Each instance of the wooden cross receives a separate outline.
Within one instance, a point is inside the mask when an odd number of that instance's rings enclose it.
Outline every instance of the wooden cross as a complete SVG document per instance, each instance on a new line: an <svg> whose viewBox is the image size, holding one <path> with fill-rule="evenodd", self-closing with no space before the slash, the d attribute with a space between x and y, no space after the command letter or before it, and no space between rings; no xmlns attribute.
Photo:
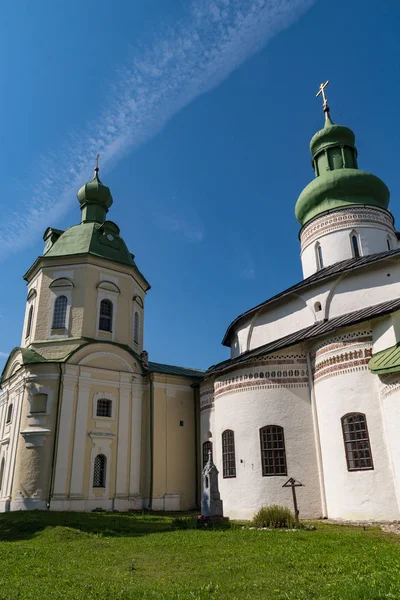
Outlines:
<svg viewBox="0 0 400 600"><path fill-rule="evenodd" d="M327 99L325 93L325 87L329 84L329 80L328 79L325 83L321 83L320 85L320 89L316 95L317 98L320 95L322 95L323 100L323 104L324 110L327 106Z"/></svg>
<svg viewBox="0 0 400 600"><path fill-rule="evenodd" d="M283 485L282 487L291 487L294 507L295 519L297 523L299 520L299 512L297 502L295 487L303 487L303 484L293 478L289 478Z"/></svg>

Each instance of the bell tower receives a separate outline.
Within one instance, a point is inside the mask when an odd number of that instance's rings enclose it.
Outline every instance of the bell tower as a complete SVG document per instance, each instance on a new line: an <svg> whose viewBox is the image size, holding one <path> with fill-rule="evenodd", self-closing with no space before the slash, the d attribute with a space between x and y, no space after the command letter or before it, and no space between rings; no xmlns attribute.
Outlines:
<svg viewBox="0 0 400 600"><path fill-rule="evenodd" d="M382 180L372 174L358 168L357 152L354 132L348 127L336 124L331 119L329 107L325 92L328 81L321 85L317 96L322 95L325 118L324 127L312 137L310 147L315 177L300 194L295 207L296 217L300 224L301 257L304 277L308 277L316 271L346 259L359 257L387 251L397 247L397 240L394 228L394 219L388 209L390 196L389 190Z"/></svg>

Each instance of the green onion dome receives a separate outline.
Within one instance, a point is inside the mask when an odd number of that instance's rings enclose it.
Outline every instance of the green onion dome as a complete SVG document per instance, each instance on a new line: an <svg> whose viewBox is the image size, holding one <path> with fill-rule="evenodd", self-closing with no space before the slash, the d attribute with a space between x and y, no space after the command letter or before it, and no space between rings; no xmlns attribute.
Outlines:
<svg viewBox="0 0 400 600"><path fill-rule="evenodd" d="M325 126L314 135L310 143L312 162L316 177L301 193L296 203L295 212L297 220L303 225L320 214L334 209L357 205L369 205L388 209L390 193L386 185L376 176L358 169L357 158L357 151L355 145L355 136L352 130L344 126L334 124L329 115L328 107L325 112L326 116Z"/></svg>
<svg viewBox="0 0 400 600"><path fill-rule="evenodd" d="M93 179L80 188L77 194L81 206L82 214L82 222L93 222L104 223L106 215L113 202L110 189L101 182L98 176L99 167L96 167Z"/></svg>

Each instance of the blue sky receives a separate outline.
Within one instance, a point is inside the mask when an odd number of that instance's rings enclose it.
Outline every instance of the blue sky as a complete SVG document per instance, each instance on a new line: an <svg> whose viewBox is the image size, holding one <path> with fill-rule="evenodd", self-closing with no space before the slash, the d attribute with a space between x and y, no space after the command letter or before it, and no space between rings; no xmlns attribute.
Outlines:
<svg viewBox="0 0 400 600"><path fill-rule="evenodd" d="M4 0L0 25L0 99L1 129L0 162L1 194L0 249L3 289L0 298L0 361L20 340L26 293L22 275L43 249L42 235L47 226L66 228L80 221L76 190L91 177L95 154L100 151L101 178L111 189L115 201L108 217L120 226L123 237L152 287L146 299L145 344L150 360L203 368L226 358L229 351L219 344L228 325L238 314L302 279L294 206L298 195L313 176L307 143L324 122L320 99L314 98L320 82L330 78L328 96L333 120L355 129L360 167L379 175L391 189L391 210L398 219L399 184L397 175L399 133L398 116L400 40L397 31L400 15L398 0L334 0L141 0L113 2L102 0L42 0L37 3L19 0Z"/></svg>

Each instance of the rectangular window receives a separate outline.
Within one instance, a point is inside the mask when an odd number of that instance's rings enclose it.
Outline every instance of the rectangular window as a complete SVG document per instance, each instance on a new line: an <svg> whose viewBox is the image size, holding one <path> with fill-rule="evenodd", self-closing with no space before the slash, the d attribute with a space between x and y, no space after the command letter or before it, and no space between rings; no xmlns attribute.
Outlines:
<svg viewBox="0 0 400 600"><path fill-rule="evenodd" d="M347 466L349 471L364 470L373 470L373 465L372 456L368 431L365 414L359 413L352 413L342 417L342 428L345 447Z"/></svg>
<svg viewBox="0 0 400 600"><path fill-rule="evenodd" d="M107 417L111 418L112 414L112 400L108 399L99 399L97 402L96 416L99 417Z"/></svg>
<svg viewBox="0 0 400 600"><path fill-rule="evenodd" d="M234 432L231 430L225 430L222 435L222 446L223 468L223 478L232 478L236 477L235 452Z"/></svg>
<svg viewBox="0 0 400 600"><path fill-rule="evenodd" d="M286 458L283 427L272 425L260 428L261 459L262 459L262 476L287 475Z"/></svg>

